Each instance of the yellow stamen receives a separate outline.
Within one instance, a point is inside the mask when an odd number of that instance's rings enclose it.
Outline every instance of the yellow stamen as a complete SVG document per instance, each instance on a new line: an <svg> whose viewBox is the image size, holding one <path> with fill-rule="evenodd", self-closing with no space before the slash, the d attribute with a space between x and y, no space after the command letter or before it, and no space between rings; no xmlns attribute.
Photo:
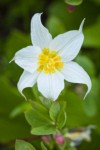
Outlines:
<svg viewBox="0 0 100 150"><path fill-rule="evenodd" d="M56 51L52 50L54 51L51 51L47 48L45 48L41 51L43 52L39 55L38 60L38 67L37 71L41 72L42 71L43 71L48 74L49 73L55 73L57 69L58 71L59 69L59 71L63 68L64 64L61 60L61 56L58 55Z"/></svg>

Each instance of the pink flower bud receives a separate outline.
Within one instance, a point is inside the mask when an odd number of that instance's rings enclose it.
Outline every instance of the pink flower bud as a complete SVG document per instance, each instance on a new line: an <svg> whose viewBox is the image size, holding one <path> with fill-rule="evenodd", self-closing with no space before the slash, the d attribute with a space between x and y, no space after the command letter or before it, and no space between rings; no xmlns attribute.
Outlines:
<svg viewBox="0 0 100 150"><path fill-rule="evenodd" d="M56 143L59 145L64 144L64 137L61 135L57 135L55 138Z"/></svg>
<svg viewBox="0 0 100 150"><path fill-rule="evenodd" d="M71 12L75 10L75 6L69 5L68 4L67 9L70 13Z"/></svg>

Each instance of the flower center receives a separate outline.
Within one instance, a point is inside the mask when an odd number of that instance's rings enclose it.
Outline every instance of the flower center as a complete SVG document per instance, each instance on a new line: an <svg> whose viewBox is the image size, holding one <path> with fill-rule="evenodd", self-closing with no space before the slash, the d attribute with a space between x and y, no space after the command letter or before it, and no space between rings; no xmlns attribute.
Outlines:
<svg viewBox="0 0 100 150"><path fill-rule="evenodd" d="M36 69L40 72L43 71L48 74L49 73L55 73L57 69L58 70L61 70L63 68L64 64L65 63L61 62L61 56L58 55L56 51L52 50L54 51L51 51L47 48L45 48L41 51L43 52L39 55L38 60L38 69Z"/></svg>

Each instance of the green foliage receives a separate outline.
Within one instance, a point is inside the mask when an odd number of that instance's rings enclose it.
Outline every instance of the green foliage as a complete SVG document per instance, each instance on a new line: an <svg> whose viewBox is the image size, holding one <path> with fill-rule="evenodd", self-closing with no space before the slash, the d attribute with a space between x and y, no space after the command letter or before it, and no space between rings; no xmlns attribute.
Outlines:
<svg viewBox="0 0 100 150"><path fill-rule="evenodd" d="M31 110L26 112L25 115L26 118L30 125L33 127L43 126L43 125L51 123L51 120L48 120L50 119L45 116L44 117L45 112L43 115L41 110L39 111L40 110L31 109Z"/></svg>
<svg viewBox="0 0 100 150"><path fill-rule="evenodd" d="M16 140L15 146L15 150L36 150L35 146L34 148L33 145L28 142L27 142L23 140ZM43 142L41 142L41 147L42 149L40 150L47 150L47 149Z"/></svg>
<svg viewBox="0 0 100 150"><path fill-rule="evenodd" d="M57 117L60 111L60 104L57 102L55 102L51 105L49 113L50 114L50 118L55 121L57 120Z"/></svg>
<svg viewBox="0 0 100 150"><path fill-rule="evenodd" d="M92 77L94 77L96 72L95 71L95 67L92 61L91 62L91 58L90 60L87 56L82 55L78 55L76 59L76 62L80 64L86 71L87 73L88 71L88 74Z"/></svg>
<svg viewBox="0 0 100 150"><path fill-rule="evenodd" d="M76 5L74 6L79 5L81 4L83 0L65 0L66 3L70 5Z"/></svg>
<svg viewBox="0 0 100 150"><path fill-rule="evenodd" d="M66 147L66 150L76 150L76 148L74 147Z"/></svg>
<svg viewBox="0 0 100 150"><path fill-rule="evenodd" d="M99 47L100 49L100 40L99 42L100 34L100 17L98 18L97 19L96 23L91 24L91 25L84 30L85 38L86 36L84 44L85 47L89 47L98 48Z"/></svg>
<svg viewBox="0 0 100 150"><path fill-rule="evenodd" d="M93 2L99 4L100 6L100 1L98 0L92 0Z"/></svg>
<svg viewBox="0 0 100 150"><path fill-rule="evenodd" d="M55 132L56 128L53 124L52 126L52 121L50 119L48 111L43 105L37 102L31 102L32 106L32 109L26 112L25 115L26 118L28 122L32 127L31 133L33 134L40 135L46 135L51 134Z"/></svg>
<svg viewBox="0 0 100 150"><path fill-rule="evenodd" d="M61 129L65 126L67 117L66 116L66 102L62 101L61 100L60 105L61 108L57 118L58 126L59 129Z"/></svg>
<svg viewBox="0 0 100 150"><path fill-rule="evenodd" d="M36 150L31 144L22 140L16 140L15 146L15 150Z"/></svg>
<svg viewBox="0 0 100 150"><path fill-rule="evenodd" d="M56 131L56 127L54 125L44 124L46 125L32 128L31 133L35 135L47 135L54 134ZM34 116L33 115L33 117L34 117ZM40 123L40 122L39 121L39 123Z"/></svg>
<svg viewBox="0 0 100 150"><path fill-rule="evenodd" d="M88 116L92 117L96 115L97 115L97 103L98 99L97 95L99 95L99 86L100 88L99 84L99 80L98 80L94 78L93 77L92 84L93 85L91 91L91 92L86 99L86 101L84 103L84 109Z"/></svg>
<svg viewBox="0 0 100 150"><path fill-rule="evenodd" d="M32 128L31 133L37 135L45 135L52 134L56 132L57 128L60 129L58 128L63 129L61 128L65 125L66 121L66 115L65 111L64 111L66 107L65 103L58 104L60 103L58 102L52 102L52 104L50 108L48 110L48 105L46 108L39 100L38 102L34 101L30 101L31 105L32 105L32 109L25 112L25 115L26 119L31 126ZM62 105L63 104L65 105Z"/></svg>
<svg viewBox="0 0 100 150"><path fill-rule="evenodd" d="M31 108L31 106L29 102L26 102L25 104L25 102L21 104L16 107L11 111L10 116L12 118L13 118L23 113L27 110L30 110Z"/></svg>
<svg viewBox="0 0 100 150"><path fill-rule="evenodd" d="M32 106L33 110L38 111L40 110L41 111L41 115L46 118L48 119L49 115L48 113L48 109L42 104L38 102L32 101L30 101L30 102Z"/></svg>
<svg viewBox="0 0 100 150"><path fill-rule="evenodd" d="M66 113L63 109L63 111L61 111L59 115L57 120L58 124L58 128L61 129L65 126L66 122L66 117L67 119L66 114Z"/></svg>
<svg viewBox="0 0 100 150"><path fill-rule="evenodd" d="M43 105L48 109L50 109L51 105L52 105L52 101L48 99L48 101L46 98L42 97L40 97L40 100Z"/></svg>
<svg viewBox="0 0 100 150"><path fill-rule="evenodd" d="M17 89L13 86L12 86L10 82L5 76L1 76L0 79L0 85L3 85L1 86L0 87L0 141L1 143L5 143L20 137L21 138L25 137L30 136L29 131L29 125L27 123L24 118L24 115L20 115L18 118L14 119L13 117L13 120L10 116L11 111L17 106L15 105L19 105L23 102L21 102L23 98L19 96Z"/></svg>
<svg viewBox="0 0 100 150"><path fill-rule="evenodd" d="M62 33L66 31L65 26L61 20L56 16L52 16L48 18L47 23L47 27L49 28L50 34L51 32L53 37L54 37L58 35L60 31L60 33Z"/></svg>
<svg viewBox="0 0 100 150"><path fill-rule="evenodd" d="M13 30L10 34L7 41L5 45L5 49L7 50L6 54L7 52L7 57L9 61L12 59L16 51L22 48L28 46L26 45L31 45L30 39L29 35L26 34L22 32L17 30ZM15 39L16 41L16 48L15 45Z"/></svg>
<svg viewBox="0 0 100 150"><path fill-rule="evenodd" d="M47 150L47 149L43 143L42 141L41 144L42 150Z"/></svg>

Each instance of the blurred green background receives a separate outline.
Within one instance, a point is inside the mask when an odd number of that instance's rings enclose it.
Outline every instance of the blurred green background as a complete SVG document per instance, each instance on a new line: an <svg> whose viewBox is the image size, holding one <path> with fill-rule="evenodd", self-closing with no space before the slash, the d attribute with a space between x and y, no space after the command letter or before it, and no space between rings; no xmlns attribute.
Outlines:
<svg viewBox="0 0 100 150"><path fill-rule="evenodd" d="M50 32L54 37L59 34L73 29L78 29L81 22L85 17L86 19L84 26L83 31L85 38L82 48L79 54L75 60L87 71L90 76L92 80L92 89L85 101L82 100L87 87L80 85L66 83L66 87L59 98L59 100L63 100L67 102L67 122L66 126L70 128L91 125L96 125L96 129L92 133L92 140L90 143L84 142L78 147L82 150L93 150L100 149L100 87L100 0L83 0L83 3L77 6L75 6L73 10L69 10L68 4L63 0L16 0L0 0L0 150L9 150L14 149L14 143L15 139L30 139L33 137L30 133L30 127L26 121L23 112L28 109L28 105L18 91L16 86L20 76L23 70L13 63L9 64L9 62L17 51L22 48L26 46L31 45L30 32L30 22L31 18L35 13L39 12L43 12L42 19L43 24L48 28ZM32 89L26 89L25 91L28 97L34 100L38 96L36 92L32 93Z"/></svg>

